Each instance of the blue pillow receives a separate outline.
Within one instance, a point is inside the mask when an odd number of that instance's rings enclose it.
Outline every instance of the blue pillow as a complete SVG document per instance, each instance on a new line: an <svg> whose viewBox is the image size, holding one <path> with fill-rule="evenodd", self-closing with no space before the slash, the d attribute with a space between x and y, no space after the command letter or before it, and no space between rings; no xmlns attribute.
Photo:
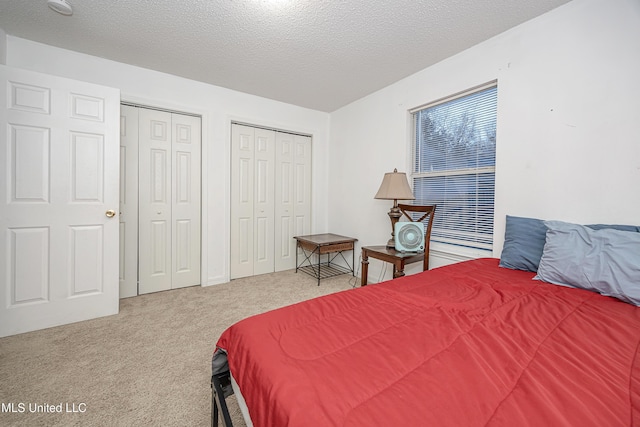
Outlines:
<svg viewBox="0 0 640 427"><path fill-rule="evenodd" d="M640 305L640 233L610 229L593 230L590 227L558 221L544 221L547 228L544 250L535 279L555 284L594 291L607 296L611 296L635 305Z"/></svg>
<svg viewBox="0 0 640 427"><path fill-rule="evenodd" d="M538 270L539 263L542 256L545 243L547 228L544 224L544 220L532 218L510 216L506 215L506 221L505 240L500 260L499 266L514 269L535 272ZM640 232L640 226L609 224L595 224L586 226L594 230L607 229L613 229L623 231L627 231Z"/></svg>
<svg viewBox="0 0 640 427"><path fill-rule="evenodd" d="M505 239L499 265L507 268L527 271L536 272L543 252L547 228L544 224L544 221L539 219L511 216L507 215L506 220Z"/></svg>

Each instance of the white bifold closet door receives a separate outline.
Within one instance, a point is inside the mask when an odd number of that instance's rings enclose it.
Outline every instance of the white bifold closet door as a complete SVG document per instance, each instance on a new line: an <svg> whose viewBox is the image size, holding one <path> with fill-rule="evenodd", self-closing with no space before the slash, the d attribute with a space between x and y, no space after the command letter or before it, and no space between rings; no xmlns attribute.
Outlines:
<svg viewBox="0 0 640 427"><path fill-rule="evenodd" d="M296 254L296 240L292 237L310 234L311 222L311 138L307 136L276 132L276 136L275 213L275 272L295 268Z"/></svg>
<svg viewBox="0 0 640 427"><path fill-rule="evenodd" d="M231 206L231 256L230 279L238 278L295 268L295 235L308 234L310 230L311 196L311 137L242 125L232 124Z"/></svg>
<svg viewBox="0 0 640 427"><path fill-rule="evenodd" d="M120 194L119 207L120 211L119 236L119 281L120 299L138 295L138 144L139 134L138 113L139 108L131 106L120 105Z"/></svg>
<svg viewBox="0 0 640 427"><path fill-rule="evenodd" d="M131 122L130 129L137 129L137 174L135 170L135 160L130 158L128 176L137 176L137 196L132 195L136 190L136 185L124 185L131 197L121 197L123 212L121 225L121 240L136 241L122 229L128 227L124 221L133 222L134 206L137 200L137 295L200 284L200 214L201 210L200 191L201 121L199 117L136 107L122 106L122 116ZM130 257L121 252L121 289L127 289L126 294L133 293L133 286L127 278L127 272L135 268ZM135 152L133 137L121 137L121 142ZM126 161L122 161L121 174L127 174ZM129 243L129 252L133 251L133 244ZM131 233L136 232L132 223ZM129 266L122 268L122 262ZM137 127L135 123L137 112Z"/></svg>

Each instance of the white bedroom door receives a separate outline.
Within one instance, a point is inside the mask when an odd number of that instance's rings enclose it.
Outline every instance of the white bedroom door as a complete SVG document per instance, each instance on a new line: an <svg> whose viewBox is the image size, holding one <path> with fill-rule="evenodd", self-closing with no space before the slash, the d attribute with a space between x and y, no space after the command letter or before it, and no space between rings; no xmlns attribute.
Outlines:
<svg viewBox="0 0 640 427"><path fill-rule="evenodd" d="M118 313L118 189L119 171L118 124L120 95L119 90L4 66L0 66L0 165L2 176L0 188L0 337Z"/></svg>

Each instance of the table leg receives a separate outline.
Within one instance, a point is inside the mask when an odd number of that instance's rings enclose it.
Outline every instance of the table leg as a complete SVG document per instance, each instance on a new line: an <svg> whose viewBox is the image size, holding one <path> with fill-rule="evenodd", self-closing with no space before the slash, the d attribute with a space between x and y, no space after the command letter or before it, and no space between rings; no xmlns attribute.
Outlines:
<svg viewBox="0 0 640 427"><path fill-rule="evenodd" d="M361 264L362 268L361 279L361 286L365 286L367 285L368 277L368 263L369 265L368 256L367 254L364 250L362 253L362 260Z"/></svg>
<svg viewBox="0 0 640 427"><path fill-rule="evenodd" d="M355 248L354 248L350 251L352 251L352 265L351 263L352 276L355 277Z"/></svg>
<svg viewBox="0 0 640 427"><path fill-rule="evenodd" d="M321 257L320 248L318 245L318 278L317 276L318 282L318 286L320 285L321 271Z"/></svg>
<svg viewBox="0 0 640 427"><path fill-rule="evenodd" d="M393 266L393 279L405 276L404 269L404 265L394 263Z"/></svg>

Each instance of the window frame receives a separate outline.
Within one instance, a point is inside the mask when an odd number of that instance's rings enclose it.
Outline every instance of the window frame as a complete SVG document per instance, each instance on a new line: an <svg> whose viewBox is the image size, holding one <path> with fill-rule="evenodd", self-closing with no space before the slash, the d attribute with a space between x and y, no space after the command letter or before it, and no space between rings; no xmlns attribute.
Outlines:
<svg viewBox="0 0 640 427"><path fill-rule="evenodd" d="M495 184L496 170L495 159L493 166L485 166L474 168L464 168L431 172L416 172L417 156L416 144L418 140L416 121L418 112L485 90L493 88L498 89L498 80L493 80L419 106L408 111L409 141L409 152L410 170L409 177L412 190L415 196L415 178L446 176L455 176L474 175L478 176L483 173L493 174L494 187L493 200L493 223L490 247L482 248L461 245L457 243L448 243L432 238L431 247L431 252L439 253L440 255L453 261L458 261L466 259L493 256L493 249L495 245ZM429 203L429 201L416 197L416 203ZM496 134L497 132L497 97L496 99ZM443 210L436 209L436 216ZM497 137L496 139L496 150L497 148Z"/></svg>

